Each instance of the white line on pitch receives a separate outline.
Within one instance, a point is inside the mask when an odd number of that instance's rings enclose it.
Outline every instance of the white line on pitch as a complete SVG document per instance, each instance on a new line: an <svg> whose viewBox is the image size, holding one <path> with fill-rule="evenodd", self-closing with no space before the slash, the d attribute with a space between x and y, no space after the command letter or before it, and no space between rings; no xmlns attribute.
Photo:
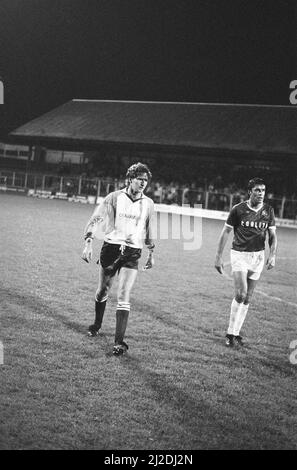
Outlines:
<svg viewBox="0 0 297 470"><path fill-rule="evenodd" d="M258 293L264 296L269 298L269 299L278 301L286 304L291 306L295 308L297 308L297 304L292 302L287 301L278 297L272 296L260 290L255 290L255 293Z"/></svg>
<svg viewBox="0 0 297 470"><path fill-rule="evenodd" d="M287 301L278 297L272 296L266 293L261 290L256 289L254 293L258 293L272 300L273 300L284 303L297 309L297 304L293 302ZM224 277L225 277L230 280L233 280L233 277L228 274L223 272ZM231 263L228 261L224 263L224 266L229 266Z"/></svg>

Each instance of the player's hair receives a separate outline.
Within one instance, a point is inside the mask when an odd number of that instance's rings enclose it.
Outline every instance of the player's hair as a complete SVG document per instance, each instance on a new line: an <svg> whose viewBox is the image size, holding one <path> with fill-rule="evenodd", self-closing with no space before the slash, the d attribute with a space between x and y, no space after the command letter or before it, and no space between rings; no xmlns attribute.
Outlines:
<svg viewBox="0 0 297 470"><path fill-rule="evenodd" d="M248 191L250 191L257 185L265 185L265 181L261 178L257 177L250 179L248 183Z"/></svg>
<svg viewBox="0 0 297 470"><path fill-rule="evenodd" d="M140 162L137 162L129 167L127 171L126 176L128 179L132 178L136 178L139 174L144 173L146 173L148 177L148 179L151 179L152 178L152 174L147 165L144 164Z"/></svg>

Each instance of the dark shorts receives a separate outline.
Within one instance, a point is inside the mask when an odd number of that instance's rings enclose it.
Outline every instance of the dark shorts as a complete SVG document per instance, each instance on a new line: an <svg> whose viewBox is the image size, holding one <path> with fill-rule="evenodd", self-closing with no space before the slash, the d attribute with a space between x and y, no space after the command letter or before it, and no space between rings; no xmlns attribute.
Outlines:
<svg viewBox="0 0 297 470"><path fill-rule="evenodd" d="M102 268L110 274L114 274L118 271L123 267L131 269L138 269L138 263L141 256L141 249L129 247L125 246L123 253L121 253L121 245L117 244L112 244L104 242L102 246L99 260Z"/></svg>

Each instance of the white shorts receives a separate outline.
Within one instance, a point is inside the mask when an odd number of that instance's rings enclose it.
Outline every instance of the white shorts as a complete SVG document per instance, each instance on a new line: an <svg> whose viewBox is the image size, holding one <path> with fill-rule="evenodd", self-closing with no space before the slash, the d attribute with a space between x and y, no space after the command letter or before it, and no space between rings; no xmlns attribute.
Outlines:
<svg viewBox="0 0 297 470"><path fill-rule="evenodd" d="M264 266L265 258L265 251L249 252L242 252L234 250L231 250L231 264L232 272L239 271L246 272L249 279L255 280L259 279Z"/></svg>

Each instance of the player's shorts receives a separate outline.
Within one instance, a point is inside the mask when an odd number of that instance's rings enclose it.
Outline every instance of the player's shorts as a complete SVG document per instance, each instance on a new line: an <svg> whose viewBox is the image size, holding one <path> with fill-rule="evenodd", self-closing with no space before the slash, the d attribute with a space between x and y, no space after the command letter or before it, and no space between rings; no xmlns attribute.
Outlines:
<svg viewBox="0 0 297 470"><path fill-rule="evenodd" d="M107 242L104 242L101 249L99 262L104 270L110 274L114 274L118 271L123 267L131 269L138 269L138 265L142 250L140 248L136 248L125 246L123 246L121 250L121 245L117 244L111 244Z"/></svg>
<svg viewBox="0 0 297 470"><path fill-rule="evenodd" d="M242 252L234 250L231 250L231 264L232 272L239 271L246 272L249 279L255 280L259 279L264 266L265 258L265 254L264 250L255 252Z"/></svg>

